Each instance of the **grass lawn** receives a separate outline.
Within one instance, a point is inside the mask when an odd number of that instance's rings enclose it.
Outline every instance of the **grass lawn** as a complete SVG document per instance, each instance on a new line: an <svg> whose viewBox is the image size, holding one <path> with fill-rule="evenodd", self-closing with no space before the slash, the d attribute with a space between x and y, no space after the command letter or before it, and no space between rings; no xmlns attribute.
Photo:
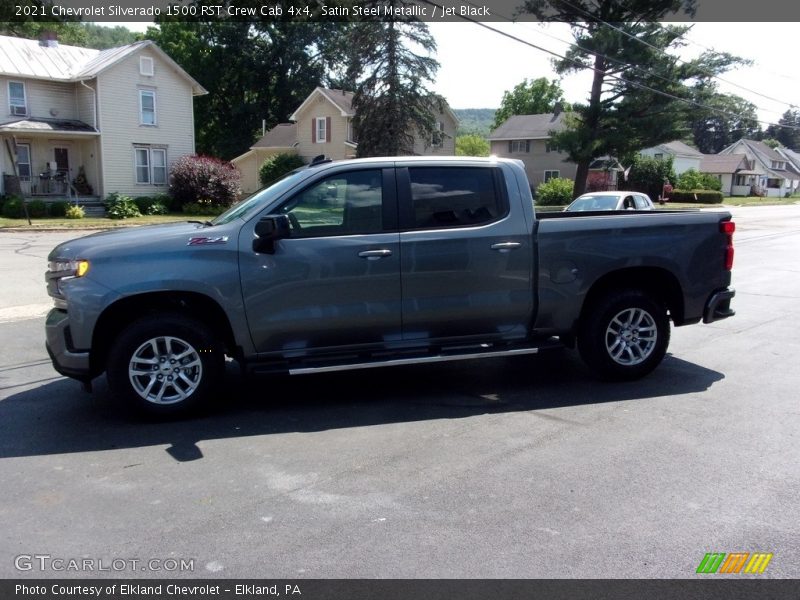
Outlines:
<svg viewBox="0 0 800 600"><path fill-rule="evenodd" d="M32 218L30 227L25 219L15 219L0 217L0 229L17 228L28 230L47 229L102 229L159 224L192 220L204 221L213 219L213 216L200 216L182 213L173 213L165 215L145 215L135 218L115 220L104 217L96 218L70 219L59 217Z"/></svg>

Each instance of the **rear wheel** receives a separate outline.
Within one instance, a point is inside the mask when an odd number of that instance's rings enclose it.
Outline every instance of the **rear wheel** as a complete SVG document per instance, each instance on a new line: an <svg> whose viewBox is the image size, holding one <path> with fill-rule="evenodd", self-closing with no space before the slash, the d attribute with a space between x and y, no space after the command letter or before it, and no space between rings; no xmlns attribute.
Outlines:
<svg viewBox="0 0 800 600"><path fill-rule="evenodd" d="M606 379L626 380L637 379L649 373L663 360L669 343L670 327L665 305L648 293L638 290L619 290L601 297L581 328L578 338L579 351L586 364L599 376Z"/></svg>
<svg viewBox="0 0 800 600"><path fill-rule="evenodd" d="M197 321L175 314L163 314L135 321L123 331L112 347L107 364L107 376L111 390L138 411L153 415L170 415L188 412L209 399L224 370L224 356L221 346L209 328Z"/></svg>

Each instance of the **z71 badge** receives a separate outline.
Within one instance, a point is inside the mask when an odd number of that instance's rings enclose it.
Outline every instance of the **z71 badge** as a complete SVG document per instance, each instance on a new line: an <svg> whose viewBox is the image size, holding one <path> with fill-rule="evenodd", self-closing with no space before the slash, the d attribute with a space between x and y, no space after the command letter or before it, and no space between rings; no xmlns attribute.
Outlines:
<svg viewBox="0 0 800 600"><path fill-rule="evenodd" d="M228 240L228 236L220 236L216 237L191 237L187 244L189 246L201 245L218 244L225 244Z"/></svg>

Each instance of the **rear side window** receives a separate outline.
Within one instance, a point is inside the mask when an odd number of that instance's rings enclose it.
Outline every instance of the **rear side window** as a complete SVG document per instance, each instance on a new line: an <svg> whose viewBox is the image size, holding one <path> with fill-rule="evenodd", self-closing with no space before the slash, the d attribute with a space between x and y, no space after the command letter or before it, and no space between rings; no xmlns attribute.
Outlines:
<svg viewBox="0 0 800 600"><path fill-rule="evenodd" d="M636 208L639 209L645 210L648 208L649 204L647 200L642 196L641 195L637 195L635 196Z"/></svg>
<svg viewBox="0 0 800 600"><path fill-rule="evenodd" d="M416 229L473 226L488 223L503 217L506 213L506 204L501 189L500 179L495 168L469 167L416 167L409 169L413 214L411 226Z"/></svg>

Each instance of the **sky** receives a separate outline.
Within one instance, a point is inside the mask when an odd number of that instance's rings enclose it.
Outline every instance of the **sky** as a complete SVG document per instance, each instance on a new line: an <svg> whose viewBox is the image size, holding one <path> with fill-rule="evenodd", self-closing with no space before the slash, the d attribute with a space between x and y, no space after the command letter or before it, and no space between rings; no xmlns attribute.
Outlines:
<svg viewBox="0 0 800 600"><path fill-rule="evenodd" d="M541 77L556 79L549 55L472 23L443 23L429 23L430 30L437 42L436 58L441 64L433 90L445 97L452 108L498 108L504 91L511 89L523 80ZM709 48L727 52L753 61L753 66L730 71L721 77L727 81L717 81L721 92L736 94L754 103L760 120L775 123L786 110L800 105L800 70L796 69L797 23L713 23L703 22L694 24L686 37L687 43L678 53L682 59L691 59ZM514 23L493 22L486 25L561 54L567 49L571 36L568 24ZM587 99L591 83L591 71L585 71L564 78L560 82L568 102L583 102ZM150 23L100 23L107 26L121 25L143 32Z"/></svg>

